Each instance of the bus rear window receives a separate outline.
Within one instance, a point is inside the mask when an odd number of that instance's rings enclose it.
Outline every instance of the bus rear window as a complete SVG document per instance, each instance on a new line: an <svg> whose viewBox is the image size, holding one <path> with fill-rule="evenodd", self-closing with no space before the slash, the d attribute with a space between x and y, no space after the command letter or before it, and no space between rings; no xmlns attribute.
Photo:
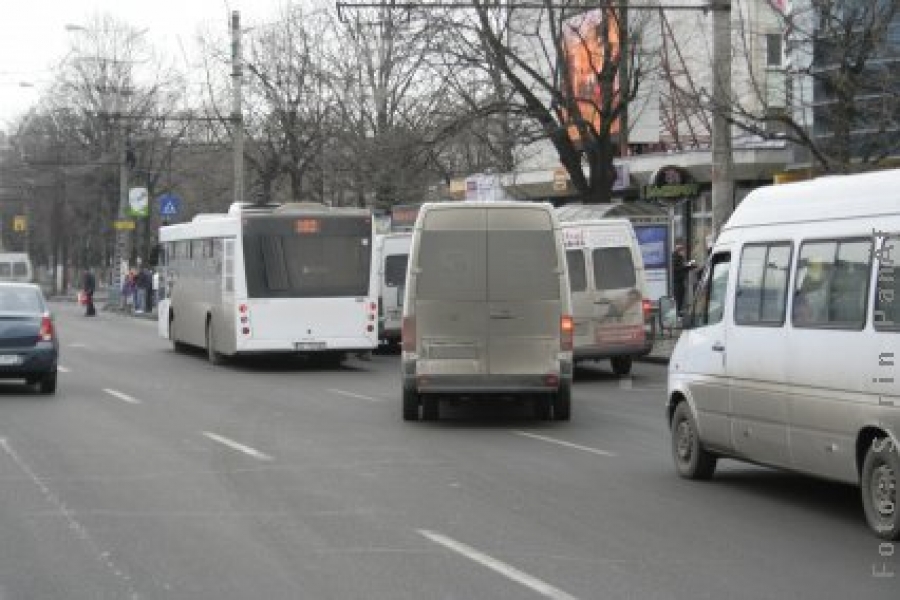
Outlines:
<svg viewBox="0 0 900 600"><path fill-rule="evenodd" d="M371 223L362 218L321 219L321 225L316 232L307 227L298 233L295 227L295 219L270 219L255 220L245 225L244 248L248 295L252 298L271 297L301 298L320 297L362 297L368 295L371 258Z"/></svg>

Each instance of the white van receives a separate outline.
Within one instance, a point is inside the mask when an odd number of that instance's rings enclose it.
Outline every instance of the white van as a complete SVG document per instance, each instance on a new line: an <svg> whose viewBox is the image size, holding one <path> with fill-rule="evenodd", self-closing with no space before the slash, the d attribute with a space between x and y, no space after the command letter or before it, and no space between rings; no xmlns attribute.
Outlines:
<svg viewBox="0 0 900 600"><path fill-rule="evenodd" d="M0 281L8 281L25 283L29 283L33 281L33 269L31 261L27 253L13 252L0 252Z"/></svg>
<svg viewBox="0 0 900 600"><path fill-rule="evenodd" d="M403 417L407 420L418 420L420 405L423 419L430 420L439 417L439 399L443 396L513 395L533 400L540 419L570 419L572 364L572 333L571 302L560 229L551 205L523 202L493 201L427 204L422 207L413 232L403 313L401 366L403 389Z"/></svg>
<svg viewBox="0 0 900 600"><path fill-rule="evenodd" d="M672 451L678 473L686 478L711 478L718 457L730 457L859 485L867 522L879 536L892 541L900 538L897 483L900 476L900 229L900 169L861 175L826 177L814 181L763 188L752 192L738 207L719 235L702 277L684 330L672 355L669 370L667 410L672 433Z"/></svg>
<svg viewBox="0 0 900 600"><path fill-rule="evenodd" d="M561 223L572 297L574 328L574 361L610 359L613 372L622 376L630 373L633 359L646 355L651 351L650 318L651 303L647 296L642 255L633 227L627 219L610 218Z"/></svg>
<svg viewBox="0 0 900 600"><path fill-rule="evenodd" d="M401 335L402 310L406 284L407 263L412 236L411 232L385 234L378 237L377 244L378 269L380 286L379 301L380 322L379 333L380 342L391 345L399 343Z"/></svg>

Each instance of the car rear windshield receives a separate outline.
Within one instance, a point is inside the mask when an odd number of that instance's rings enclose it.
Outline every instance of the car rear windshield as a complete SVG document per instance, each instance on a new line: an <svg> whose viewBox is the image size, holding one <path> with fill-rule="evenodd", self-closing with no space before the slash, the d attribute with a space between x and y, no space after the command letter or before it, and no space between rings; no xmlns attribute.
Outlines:
<svg viewBox="0 0 900 600"><path fill-rule="evenodd" d="M635 287L636 283L635 271L631 251L628 247L609 247L605 248L598 248L593 251L594 273L595 285L598 290L615 290Z"/></svg>
<svg viewBox="0 0 900 600"><path fill-rule="evenodd" d="M39 292L33 289L23 288L0 287L0 312L11 313L19 313L36 314L44 312L44 306Z"/></svg>
<svg viewBox="0 0 900 600"><path fill-rule="evenodd" d="M360 297L368 295L371 260L371 221L363 216L307 216L267 215L248 219L245 223L243 241L248 294L251 298L274 297L306 298L315 297Z"/></svg>

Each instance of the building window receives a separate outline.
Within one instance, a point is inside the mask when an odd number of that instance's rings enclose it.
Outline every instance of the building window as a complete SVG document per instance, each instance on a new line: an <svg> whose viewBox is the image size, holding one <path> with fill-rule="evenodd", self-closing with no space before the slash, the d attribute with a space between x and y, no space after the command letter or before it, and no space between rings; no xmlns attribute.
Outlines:
<svg viewBox="0 0 900 600"><path fill-rule="evenodd" d="M783 39L781 34L775 33L777 34L766 34L766 65L769 67L781 67L783 64Z"/></svg>

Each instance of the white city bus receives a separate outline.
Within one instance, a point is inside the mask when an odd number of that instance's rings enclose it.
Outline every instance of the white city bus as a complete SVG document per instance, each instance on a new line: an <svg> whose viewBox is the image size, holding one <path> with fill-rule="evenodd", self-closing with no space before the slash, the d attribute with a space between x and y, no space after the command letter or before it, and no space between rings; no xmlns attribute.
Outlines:
<svg viewBox="0 0 900 600"><path fill-rule="evenodd" d="M159 335L171 340L176 350L188 345L206 349L210 362L219 363L226 356L266 353L306 353L335 364L341 361L348 352L370 351L377 346L378 280L373 256L374 224L369 210L331 207L317 204L292 204L276 207L232 206L228 214L199 214L190 222L162 227L159 232L163 258L160 284Z"/></svg>

